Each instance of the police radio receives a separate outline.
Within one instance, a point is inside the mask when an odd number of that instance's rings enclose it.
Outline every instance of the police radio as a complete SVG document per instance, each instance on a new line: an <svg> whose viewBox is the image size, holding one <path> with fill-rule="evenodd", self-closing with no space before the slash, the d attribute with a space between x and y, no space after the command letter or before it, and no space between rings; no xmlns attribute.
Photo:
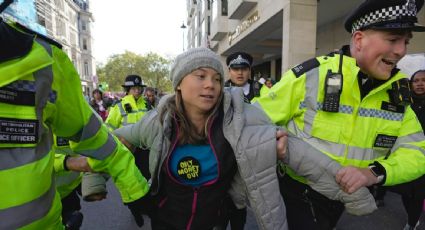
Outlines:
<svg viewBox="0 0 425 230"><path fill-rule="evenodd" d="M341 51L340 56L340 60L338 73L334 73L330 70L328 70L325 81L325 93L323 107L323 111L330 112L339 112L339 107L340 97L342 90L343 81L342 68L342 63L343 55Z"/></svg>
<svg viewBox="0 0 425 230"><path fill-rule="evenodd" d="M397 105L401 105L406 106L412 103L412 100L410 87L408 79L404 78L392 83L392 89L388 91L389 96L391 102Z"/></svg>

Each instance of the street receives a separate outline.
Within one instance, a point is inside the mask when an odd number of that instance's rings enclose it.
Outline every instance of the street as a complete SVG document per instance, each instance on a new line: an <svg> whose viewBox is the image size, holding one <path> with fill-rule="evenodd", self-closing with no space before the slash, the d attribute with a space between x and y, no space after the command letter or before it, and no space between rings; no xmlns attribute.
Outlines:
<svg viewBox="0 0 425 230"><path fill-rule="evenodd" d="M90 203L86 202L82 202L82 211L84 215L82 230L118 230L139 229L135 223L129 209L123 205L118 192L113 184L109 180L108 185L108 191L109 191L107 199L99 202ZM407 220L401 201L400 196L394 193L388 192L385 198L385 206L380 208L371 215L359 217L349 215L344 213L337 226L337 230L402 230ZM245 229L248 230L258 230L255 219L252 214L252 212L249 212ZM425 218L423 214L421 220L421 224L418 229L421 230L425 230ZM140 229L149 230L150 228L148 218L145 218L145 226Z"/></svg>

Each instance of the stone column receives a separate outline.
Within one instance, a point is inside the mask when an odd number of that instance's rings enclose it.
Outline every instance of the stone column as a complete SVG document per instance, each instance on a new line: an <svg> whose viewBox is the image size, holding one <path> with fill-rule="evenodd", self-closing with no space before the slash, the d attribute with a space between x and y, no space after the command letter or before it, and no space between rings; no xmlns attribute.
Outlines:
<svg viewBox="0 0 425 230"><path fill-rule="evenodd" d="M317 0L287 0L283 10L283 19L282 54L282 74L294 66L303 62L315 56L316 52L316 39L317 17Z"/></svg>

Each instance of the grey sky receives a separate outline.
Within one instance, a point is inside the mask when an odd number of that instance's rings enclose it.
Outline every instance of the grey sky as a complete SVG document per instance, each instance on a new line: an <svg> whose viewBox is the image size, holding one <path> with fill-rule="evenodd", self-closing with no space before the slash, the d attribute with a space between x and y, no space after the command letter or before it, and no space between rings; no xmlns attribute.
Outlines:
<svg viewBox="0 0 425 230"><path fill-rule="evenodd" d="M186 18L186 0L155 0L151 1L141 0L122 0L118 1L106 0L90 0L90 7L95 21L93 25L94 53L97 62L105 62L110 55L122 53L128 50L140 54L145 54L149 52L154 52L164 56L174 56L181 52L183 48L183 31L180 27Z"/></svg>

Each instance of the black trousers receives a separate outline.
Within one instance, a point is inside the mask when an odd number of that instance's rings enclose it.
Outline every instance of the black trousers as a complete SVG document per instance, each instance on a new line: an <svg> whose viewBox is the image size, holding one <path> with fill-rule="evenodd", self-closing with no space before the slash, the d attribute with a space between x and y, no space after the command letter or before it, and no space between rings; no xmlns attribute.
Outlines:
<svg viewBox="0 0 425 230"><path fill-rule="evenodd" d="M246 208L238 209L235 205L233 201L230 196L227 196L224 201L226 206L224 221L223 226L222 224L222 229L226 229L230 221L231 230L243 230L246 222L247 210Z"/></svg>
<svg viewBox="0 0 425 230"><path fill-rule="evenodd" d="M387 190L401 195L404 208L408 216L408 224L411 226L415 226L419 219L421 215L423 207L423 201L425 198L425 174L417 179L413 180L413 181L397 185L391 186L383 186L375 187L371 194L375 194L375 199L383 199L386 191Z"/></svg>
<svg viewBox="0 0 425 230"><path fill-rule="evenodd" d="M286 175L279 179L280 191L285 203L289 230L330 230L335 227L344 210L344 206L341 202L328 199L328 198L315 191L309 186L293 179L290 176Z"/></svg>
<svg viewBox="0 0 425 230"><path fill-rule="evenodd" d="M68 220L70 216L74 211L78 211L81 210L80 199L80 198L78 194L79 192L81 194L80 190L81 190L80 184L78 187L73 190L70 194L62 199L61 198L62 208L62 223L66 223Z"/></svg>

